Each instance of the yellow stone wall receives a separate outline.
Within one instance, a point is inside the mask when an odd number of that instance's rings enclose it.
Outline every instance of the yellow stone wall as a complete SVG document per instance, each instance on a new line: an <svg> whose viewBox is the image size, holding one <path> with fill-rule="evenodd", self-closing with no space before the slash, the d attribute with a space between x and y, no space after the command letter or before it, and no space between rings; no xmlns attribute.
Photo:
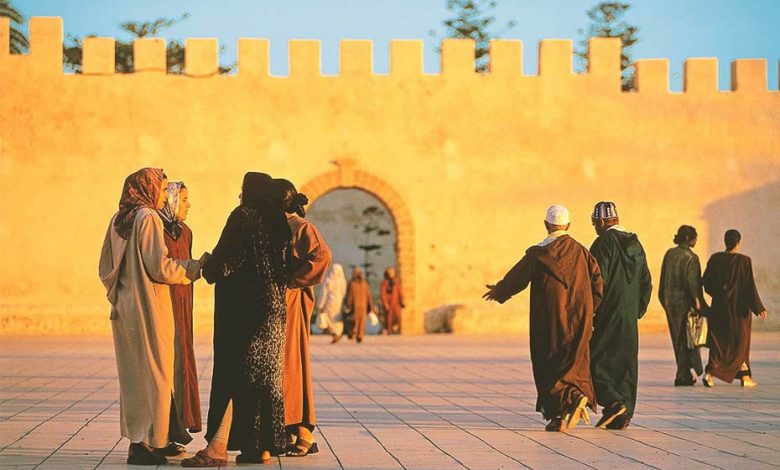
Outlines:
<svg viewBox="0 0 780 470"><path fill-rule="evenodd" d="M243 172L255 169L291 179L313 198L339 187L360 187L380 197L396 216L400 272L407 290L406 332L421 332L426 309L457 302L467 306L454 320L462 332L515 332L527 329L527 291L503 306L481 302L485 284L496 280L544 235L543 214L552 202L571 208L573 236L588 246L595 237L588 216L595 201L615 200L624 224L643 240L655 281L675 230L682 223L695 225L701 236L696 250L703 261L721 246L722 231L733 226L744 232L744 252L752 256L761 292L777 326L780 286L780 94L767 88L766 59L737 60L732 64L731 91L718 92L716 59L691 59L686 62L683 93L668 92L668 60L642 60L637 63L638 92L620 92L620 43L612 39L591 40L588 73L573 74L571 40L544 40L539 45L539 76L521 75L521 41L493 41L489 74L473 73L473 42L448 40L442 44L442 74L424 74L422 68L423 41L391 41L390 73L373 75L371 41L342 41L339 76L323 76L320 71L320 46L318 41L291 41L289 77L269 76L269 42L257 39L240 39L238 75L218 76L216 39L188 39L186 76L165 75L165 40L147 39L135 42L135 74L114 74L113 38L86 39L82 75L62 74L62 21L58 18L33 18L30 23L30 55L8 55L8 20L0 21L0 333L103 333L109 331L108 306L96 272L99 251L109 219L115 211L124 177L142 166L162 167L172 179L186 181L193 205L188 222L194 231L196 256L213 247L228 214L235 205ZM213 288L200 281L196 288L197 331L209 331ZM654 294L644 329L664 328L665 318Z"/></svg>

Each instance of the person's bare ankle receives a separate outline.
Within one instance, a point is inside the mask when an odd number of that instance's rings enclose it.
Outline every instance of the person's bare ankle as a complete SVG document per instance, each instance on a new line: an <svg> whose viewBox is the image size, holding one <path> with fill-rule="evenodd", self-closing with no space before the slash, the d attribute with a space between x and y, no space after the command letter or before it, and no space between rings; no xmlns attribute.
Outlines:
<svg viewBox="0 0 780 470"><path fill-rule="evenodd" d="M306 441L312 443L314 442L314 437L312 433L307 427L303 426L299 426L298 429L298 438Z"/></svg>
<svg viewBox="0 0 780 470"><path fill-rule="evenodd" d="M210 445L205 449L206 454L210 457L214 459L227 460L227 450L226 446L220 445Z"/></svg>

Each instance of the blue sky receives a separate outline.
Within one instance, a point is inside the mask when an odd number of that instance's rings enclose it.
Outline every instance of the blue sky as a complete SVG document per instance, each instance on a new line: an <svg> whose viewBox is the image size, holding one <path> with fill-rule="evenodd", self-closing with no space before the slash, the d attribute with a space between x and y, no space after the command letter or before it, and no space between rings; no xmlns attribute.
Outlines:
<svg viewBox="0 0 780 470"><path fill-rule="evenodd" d="M338 40L343 39L372 39L374 43L374 71L385 74L389 67L389 39L424 39L425 43L424 71L435 74L439 69L439 59L434 49L439 40L428 35L431 29L443 32L441 21L449 17L445 0L135 0L11 0L25 16L62 16L66 33L81 37L90 34L128 38L117 28L120 22L128 20L148 20L160 17L179 17L183 12L191 13L190 18L165 32L164 37L180 39L191 37L216 37L227 49L220 59L224 63L235 62L237 38L242 37L263 37L271 40L271 72L275 75L287 75L287 41L291 39L318 39L322 41L322 72L328 74L338 74ZM687 57L718 57L721 89L728 89L730 82L730 62L737 58L768 58L769 88L777 91L780 51L780 0L629 0L632 6L625 19L640 28L640 42L634 49L634 58L669 58L672 90L680 90L682 85L682 64ZM585 28L588 22L585 12L598 0L498 0L497 21L499 27L514 19L518 25L501 36L507 38L522 39L524 43L524 73L535 74L537 70L537 43L542 38L560 38L579 39L578 29Z"/></svg>

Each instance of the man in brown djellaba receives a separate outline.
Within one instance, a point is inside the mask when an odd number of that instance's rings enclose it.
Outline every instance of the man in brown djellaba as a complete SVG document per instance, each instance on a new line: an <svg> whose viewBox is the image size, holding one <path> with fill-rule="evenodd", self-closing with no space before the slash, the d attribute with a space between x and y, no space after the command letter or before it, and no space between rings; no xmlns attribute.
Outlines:
<svg viewBox="0 0 780 470"><path fill-rule="evenodd" d="M570 223L569 211L564 206L554 205L548 209L544 222L548 235L542 242L529 248L521 260L495 285L489 285L483 298L503 303L530 285L530 349L533 372L538 395L536 408L549 422L545 429L552 432L562 432L576 426L581 419L589 423L588 406L595 411L596 399L591 376L589 344L593 328L593 316L602 299L602 279L598 263L588 250L568 234Z"/></svg>

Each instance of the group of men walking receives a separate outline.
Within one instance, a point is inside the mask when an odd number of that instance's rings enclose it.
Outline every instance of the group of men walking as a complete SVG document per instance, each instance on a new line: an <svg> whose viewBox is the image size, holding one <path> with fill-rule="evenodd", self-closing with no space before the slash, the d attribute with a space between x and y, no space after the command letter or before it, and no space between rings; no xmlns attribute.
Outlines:
<svg viewBox="0 0 780 470"><path fill-rule="evenodd" d="M595 411L597 403L604 409L596 427L620 430L629 426L636 406L638 375L638 322L647 310L652 290L651 277L643 247L637 236L621 226L615 203L603 201L596 204L591 218L597 237L589 250L568 235L570 221L569 210L557 204L548 209L544 223L549 235L543 241L529 248L522 259L495 285L489 285L483 298L503 303L530 285L530 352L538 397L536 408L548 422L545 430L561 432L575 427L581 420L590 424L588 408ZM713 386L712 376L728 382L740 377L744 386L753 386L749 364L750 310L764 319L766 313L756 290L749 258L736 252L740 236L735 229L726 233L726 252L713 255L704 274L703 286L713 298L712 309L707 307L702 294L702 278L698 259L690 249L696 242L695 229L683 225L674 241L679 245L667 253L662 271L660 299L667 312L678 367L675 385L691 385L696 381L690 370L703 375L704 385ZM698 349L691 351L687 348L685 324L689 315L707 315L712 326L709 338L710 362L703 371Z"/></svg>
<svg viewBox="0 0 780 470"><path fill-rule="evenodd" d="M542 242L529 248L523 258L496 285L489 285L484 298L502 303L531 284L530 333L531 357L538 396L536 408L549 422L545 430L562 432L577 425L581 419L590 424L588 407L595 411L597 402L605 408L597 426L620 430L628 426L636 404L638 339L637 321L646 311L652 288L644 250L636 235L621 227L615 204L610 202L600 202L595 206L592 221L598 237L589 251L569 235L570 218L568 209L557 204L548 209L545 220L548 236Z"/></svg>

